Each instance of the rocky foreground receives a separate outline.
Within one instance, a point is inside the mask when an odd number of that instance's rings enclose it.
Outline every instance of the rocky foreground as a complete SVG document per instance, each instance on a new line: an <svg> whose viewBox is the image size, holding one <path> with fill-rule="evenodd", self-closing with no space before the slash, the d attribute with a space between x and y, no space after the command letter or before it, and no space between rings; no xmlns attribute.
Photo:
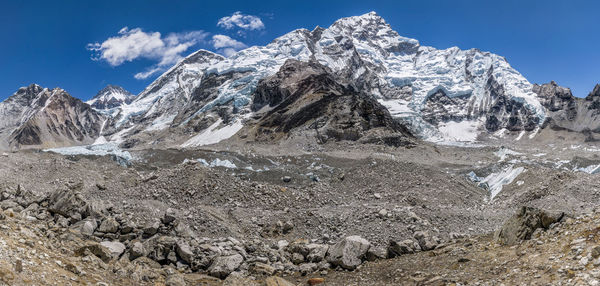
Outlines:
<svg viewBox="0 0 600 286"><path fill-rule="evenodd" d="M89 203L73 190L57 191L45 196L40 196L19 188L6 190L1 194L0 233L0 281L7 285L287 285L482 285L600 285L600 244L599 211L593 210L574 218L559 212L549 213L524 206L493 235L460 237L444 242L426 232L416 232L413 239L402 241L391 241L386 248L373 247L367 240L358 236L348 236L333 244L322 244L307 240L281 241L271 244L257 239L244 241L233 238L213 239L194 237L184 223L180 223L171 210L167 210L160 221L142 226L135 225L109 206ZM280 230L284 232L290 227L284 224Z"/></svg>

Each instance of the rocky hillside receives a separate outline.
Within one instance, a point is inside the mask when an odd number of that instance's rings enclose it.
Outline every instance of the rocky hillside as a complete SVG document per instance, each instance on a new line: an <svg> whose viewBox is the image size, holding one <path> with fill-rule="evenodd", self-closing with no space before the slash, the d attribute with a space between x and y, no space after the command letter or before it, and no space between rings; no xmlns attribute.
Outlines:
<svg viewBox="0 0 600 286"><path fill-rule="evenodd" d="M535 85L534 90L538 95L542 104L548 111L548 115L543 127L559 130L565 130L575 132L582 132L587 135L587 140L594 140L594 136L598 136L596 133L600 132L600 85L596 85L593 91L585 98L577 98L572 95L570 89L559 86L555 81L544 85Z"/></svg>
<svg viewBox="0 0 600 286"><path fill-rule="evenodd" d="M387 109L380 104L373 98L356 90L353 86L336 77L330 69L316 62L302 62L294 60L288 60L275 75L265 78L259 82L253 101L252 109L256 111L255 115L258 119L256 123L250 122L254 140L272 142L282 138L294 136L308 136L315 137L317 142L324 143L329 140L374 141L380 140L392 145L407 145L412 137L408 129L391 117Z"/></svg>
<svg viewBox="0 0 600 286"><path fill-rule="evenodd" d="M92 143L100 134L105 121L105 117L80 100L72 97L64 90L57 88L52 90L35 85L31 85L20 89L12 96L0 104L0 147L9 148L55 147L88 144Z"/></svg>

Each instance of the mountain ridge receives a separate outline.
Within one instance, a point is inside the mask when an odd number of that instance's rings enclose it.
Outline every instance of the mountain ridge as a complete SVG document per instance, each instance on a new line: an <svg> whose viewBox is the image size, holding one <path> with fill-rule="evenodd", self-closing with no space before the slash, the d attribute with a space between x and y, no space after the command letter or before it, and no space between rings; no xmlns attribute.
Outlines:
<svg viewBox="0 0 600 286"><path fill-rule="evenodd" d="M457 47L439 49L421 45L418 40L401 36L381 17L374 12L357 16L341 18L327 28L297 29L278 37L265 46L253 46L226 57L202 49L190 54L160 76L135 97L120 87L108 86L88 103L107 117L100 134L108 141L129 146L151 146L178 147L199 135L224 134L218 140L225 140L253 121L256 94L261 81L276 74L287 61L314 62L328 68L333 77L347 79L346 84L362 94L368 95L385 107L392 117L421 139L435 143L489 141L512 136L521 138L523 132L529 133L529 138L534 138L540 130L548 126L559 126L579 132L586 130L597 131L595 117L596 98L600 98L600 84L592 91L581 108L577 122L567 122L573 119L573 103L581 100L571 100L565 95L561 102L561 90L532 84L509 64L504 57L476 49L462 50ZM216 143L214 139L199 141Z"/></svg>

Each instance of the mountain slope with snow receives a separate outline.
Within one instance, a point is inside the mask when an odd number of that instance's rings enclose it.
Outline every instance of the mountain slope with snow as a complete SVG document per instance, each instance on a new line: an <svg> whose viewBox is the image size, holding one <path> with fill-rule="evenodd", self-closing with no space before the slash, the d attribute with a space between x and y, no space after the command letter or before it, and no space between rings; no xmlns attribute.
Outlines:
<svg viewBox="0 0 600 286"><path fill-rule="evenodd" d="M111 109L119 107L123 105L130 104L134 100L136 96L131 93L123 88L119 86L112 85L108 85L103 89L98 92L92 99L86 102L88 104L93 108L99 110L104 110Z"/></svg>
<svg viewBox="0 0 600 286"><path fill-rule="evenodd" d="M455 47L443 50L421 46L417 40L400 36L376 13L372 12L364 15L340 19L326 29L318 27L311 31L304 29L295 30L276 39L268 45L250 47L226 58L204 51L195 53L163 75L144 91L132 104L121 107L121 111L113 123L112 133L117 133L119 139L169 128L179 128L184 136L196 136L221 119L220 128L242 121L252 113L250 106L259 81L276 73L286 60L316 61L331 69L336 75L350 79L354 87L375 98L388 109L393 116L408 125L414 134L431 141L474 141L481 135L501 131L534 131L545 121L546 111L532 90L533 86L500 56L474 49L464 51Z"/></svg>
<svg viewBox="0 0 600 286"><path fill-rule="evenodd" d="M39 147L54 147L90 144L101 134L103 125L106 120L104 116L80 100L72 97L63 90L58 88L52 89L43 88L37 85L31 85L20 89L12 96L0 103L0 148L4 149L13 148L17 149Z"/></svg>

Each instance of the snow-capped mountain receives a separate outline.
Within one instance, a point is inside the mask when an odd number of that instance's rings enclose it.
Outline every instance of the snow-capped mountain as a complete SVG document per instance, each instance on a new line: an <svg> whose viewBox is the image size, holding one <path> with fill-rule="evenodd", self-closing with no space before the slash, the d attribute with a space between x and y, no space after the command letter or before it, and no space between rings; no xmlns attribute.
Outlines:
<svg viewBox="0 0 600 286"><path fill-rule="evenodd" d="M392 116L403 121L416 135L432 141L447 140L473 141L481 134L509 131L534 131L545 121L546 111L533 91L533 85L509 65L503 57L474 49L464 51L455 47L443 50L420 45L417 40L400 36L376 13L372 12L364 15L340 19L326 29L318 27L311 31L304 29L295 30L276 39L268 45L251 47L226 58L207 51L200 51L187 58L159 78L129 105L123 106L112 124L116 139L120 140L131 135L181 127L182 132L191 136L208 128L212 130L242 128L242 123L252 112L251 107L255 91L260 80L276 73L286 60L317 61L339 76L350 79L354 87L375 98L389 110Z"/></svg>
<svg viewBox="0 0 600 286"><path fill-rule="evenodd" d="M101 90L90 100L85 103L89 104L93 108L99 110L104 110L116 108L130 103L134 100L136 96L131 93L123 88L119 86L113 85L108 85Z"/></svg>
<svg viewBox="0 0 600 286"><path fill-rule="evenodd" d="M54 147L87 144L92 143L101 134L102 126L106 120L105 117L80 100L72 97L63 90L58 88L52 89L43 88L37 85L33 84L27 87L20 88L17 92L6 100L0 103L0 147L5 148Z"/></svg>
<svg viewBox="0 0 600 286"><path fill-rule="evenodd" d="M242 50L227 58L205 50L200 50L188 56L162 75L137 96L133 96L120 87L109 86L89 102L94 108L90 113L80 104L73 104L86 116L84 121L64 121L66 125L75 122L85 131L72 142L89 142L100 131L103 140L120 143L125 147L156 145L191 147L215 143L233 136L245 128L240 138L258 138L248 135L261 126L274 130L282 130L272 124L283 118L295 118L294 112L306 108L303 101L285 104L294 110L281 109L279 114L269 113L280 105L266 99L288 96L307 82L302 71L293 72L294 79L273 80L298 68L321 71L314 85L324 90L309 88L309 95L340 94L340 90L347 91L335 102L367 107L357 114L355 109L335 111L336 116L361 125L358 133L367 134L370 118L363 110L372 110L384 118L379 105L400 124L399 129L408 128L407 133L435 142L487 140L512 134L519 139L528 131L532 139L542 127L553 126L579 131L598 129L600 121L595 119L600 108L600 86L596 87L586 100L577 100L560 88L550 85L538 86L530 83L501 56L475 49L464 50L454 47L442 50L421 45L417 40L400 36L375 12L364 15L339 19L328 28L298 29L277 38L265 46L255 46ZM30 85L0 105L0 134L10 134L39 112L40 94L56 92ZM341 126L323 115L332 111L320 108L302 119L312 124L295 126L305 129L321 121ZM303 98L308 95L300 92L296 97Z"/></svg>

